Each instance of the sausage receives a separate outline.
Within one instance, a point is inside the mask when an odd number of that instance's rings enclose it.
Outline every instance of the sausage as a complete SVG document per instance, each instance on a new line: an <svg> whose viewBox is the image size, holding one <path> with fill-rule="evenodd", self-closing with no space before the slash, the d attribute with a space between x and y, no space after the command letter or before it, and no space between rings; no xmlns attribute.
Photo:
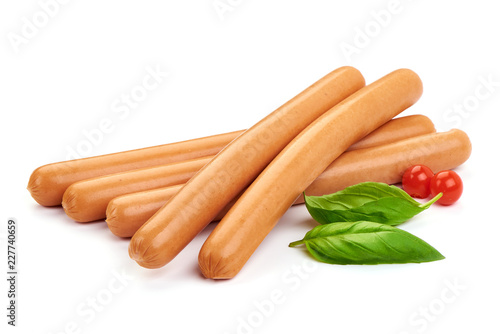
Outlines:
<svg viewBox="0 0 500 334"><path fill-rule="evenodd" d="M117 236L122 237L130 237L149 219L174 195L183 187L183 184L179 185L133 193L116 197L111 200L107 206L105 215L107 225L111 232Z"/></svg>
<svg viewBox="0 0 500 334"><path fill-rule="evenodd" d="M175 186L133 193L115 198L110 201L107 207L106 214L106 221L109 228L113 234L122 237L130 237L183 186L180 185ZM390 140L395 141L406 138L436 132L432 122L428 117L421 115L411 115L391 120L350 147L348 151L355 145L359 149L365 147L371 147L386 143ZM223 209L214 220L221 220L226 210ZM350 175L345 175L345 179L349 179ZM224 208L229 209L232 203ZM365 163L370 163L366 158ZM323 180L321 183L327 182L327 180Z"/></svg>
<svg viewBox="0 0 500 334"><path fill-rule="evenodd" d="M313 196L319 196L333 193L355 184L369 181L393 184L401 182L405 170L412 165L421 164L427 166L435 173L442 170L452 169L464 163L469 157L471 153L471 142L466 133L456 128L446 132L427 134L376 147L356 150L344 153L335 160L328 167L305 191L306 195ZM303 203L303 198L301 194L296 203Z"/></svg>
<svg viewBox="0 0 500 334"><path fill-rule="evenodd" d="M432 122L429 118L423 115L410 115L392 119L349 147L346 151L348 151L377 146L424 134L430 133L436 131Z"/></svg>
<svg viewBox="0 0 500 334"><path fill-rule="evenodd" d="M318 117L335 105L365 85L364 79L359 71L351 67L342 67L330 73L253 126L228 145L201 170L149 220L133 235L129 247L129 254L139 265L149 268L159 268L170 261L236 196L253 181L269 163L292 139Z"/></svg>
<svg viewBox="0 0 500 334"><path fill-rule="evenodd" d="M422 94L422 84L420 78L412 70L401 69L393 72L356 92L320 117L296 137L268 166L248 188L211 233L200 250L198 261L202 273L205 277L215 279L226 279L234 277L241 269L258 246L275 225L279 219L309 185L340 155L351 145L395 116L416 102Z"/></svg>
<svg viewBox="0 0 500 334"><path fill-rule="evenodd" d="M104 155L49 164L37 168L31 175L27 187L35 201L44 206L54 206L61 205L63 194L70 185L75 182L95 177L142 168L161 165L209 156L217 154L221 149L243 132L242 130L223 134L180 142Z"/></svg>
<svg viewBox="0 0 500 334"><path fill-rule="evenodd" d="M138 192L120 196L113 199L109 202L106 211L106 222L108 227L113 234L120 237L132 237L136 231L178 192L184 185L176 185L168 187ZM230 207L235 203L233 199L212 221L219 221Z"/></svg>
<svg viewBox="0 0 500 334"><path fill-rule="evenodd" d="M196 159L160 166L113 174L81 181L74 183L68 187L63 196L62 205L67 215L76 221L81 222L87 222L101 219L105 216L106 208L110 200L117 196L148 189L158 188L185 183L198 171L211 160L211 157Z"/></svg>

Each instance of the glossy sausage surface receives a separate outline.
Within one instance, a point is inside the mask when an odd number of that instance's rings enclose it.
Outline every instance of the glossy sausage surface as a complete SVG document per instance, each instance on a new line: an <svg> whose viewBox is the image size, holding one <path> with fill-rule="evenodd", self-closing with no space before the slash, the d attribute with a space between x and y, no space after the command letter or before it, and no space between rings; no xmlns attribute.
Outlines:
<svg viewBox="0 0 500 334"><path fill-rule="evenodd" d="M330 73L253 126L228 145L198 173L152 217L132 237L129 247L129 254L139 265L149 268L159 268L171 261L205 226L209 224L222 209L258 176L258 175L270 162L292 139L312 122L332 107L364 86L364 79L359 71L351 67L342 67Z"/></svg>
<svg viewBox="0 0 500 334"><path fill-rule="evenodd" d="M320 117L302 132L272 161L243 194L219 223L206 240L199 254L199 265L204 277L216 279L226 279L234 277L241 269L258 246L275 225L279 219L309 185L339 156L350 146L357 141L379 127L416 102L422 94L422 84L420 78L412 71L404 68L393 72L356 92Z"/></svg>
<svg viewBox="0 0 500 334"><path fill-rule="evenodd" d="M381 126L349 147L346 151L349 151L377 146L413 137L424 134L431 133L436 131L434 125L430 119L426 116L417 114L418 115L412 115L394 118Z"/></svg>

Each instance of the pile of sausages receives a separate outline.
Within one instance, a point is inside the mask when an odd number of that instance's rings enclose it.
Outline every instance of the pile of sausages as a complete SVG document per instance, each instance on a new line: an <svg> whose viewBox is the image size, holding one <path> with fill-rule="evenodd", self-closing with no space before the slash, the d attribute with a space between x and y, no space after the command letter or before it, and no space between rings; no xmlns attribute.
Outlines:
<svg viewBox="0 0 500 334"><path fill-rule="evenodd" d="M289 207L303 202L302 193L309 195L325 195L361 182L372 181L392 184L400 182L406 168L415 164L423 164L436 171L454 168L466 161L471 153L470 139L463 131L455 129L437 134L432 122L422 114L393 118L418 101L423 91L419 76L409 69L399 69L368 85L359 71L351 67L342 67L328 74L247 130L135 150L44 165L36 169L30 177L28 189L35 200L43 206L62 206L69 217L81 223L105 219L111 232L120 237L130 237L129 256L145 268L160 268L170 261L213 220L220 221L205 242L199 254L199 267L206 278L227 279L235 276Z"/></svg>

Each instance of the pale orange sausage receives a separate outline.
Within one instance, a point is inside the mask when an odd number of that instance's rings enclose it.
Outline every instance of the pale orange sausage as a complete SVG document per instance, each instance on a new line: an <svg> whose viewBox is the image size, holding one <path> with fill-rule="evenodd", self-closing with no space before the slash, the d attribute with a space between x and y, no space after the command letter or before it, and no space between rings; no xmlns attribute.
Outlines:
<svg viewBox="0 0 500 334"><path fill-rule="evenodd" d="M346 151L349 151L377 146L413 137L424 134L431 133L436 131L434 125L430 119L423 115L410 115L392 119L349 147Z"/></svg>
<svg viewBox="0 0 500 334"><path fill-rule="evenodd" d="M226 279L234 277L241 269L258 246L275 225L279 219L309 185L339 156L351 145L395 116L416 102L422 94L422 84L420 79L412 70L401 69L391 73L360 90L344 100L315 121L296 137L268 166L256 179L232 207L208 237L199 253L199 265L204 277L215 279Z"/></svg>
<svg viewBox="0 0 500 334"><path fill-rule="evenodd" d="M169 262L236 196L247 186L292 139L312 122L329 109L364 86L364 79L359 71L351 67L342 67L330 73L246 131L228 145L198 173L151 218L134 234L129 246L129 256L143 267L158 268Z"/></svg>
<svg viewBox="0 0 500 334"><path fill-rule="evenodd" d="M112 199L107 206L106 213L105 212L107 226L114 235L121 237L130 237L168 201L173 196L183 187L183 184L179 185L133 193L127 195L123 195Z"/></svg>
<svg viewBox="0 0 500 334"><path fill-rule="evenodd" d="M42 206L54 206L61 205L63 194L72 183L91 178L136 169L167 164L186 160L215 155L225 146L244 131L233 132L169 144L116 153L105 155L49 164L39 167L31 175L27 187L33 198Z"/></svg>
<svg viewBox="0 0 500 334"><path fill-rule="evenodd" d="M106 221L111 232L116 235L122 237L130 237L157 211L175 194L177 193L182 185L175 186L133 193L115 198L110 201L107 207L106 214ZM434 125L428 117L421 115L411 115L391 120L350 147L348 151L354 146L359 149L365 147L367 148L387 143L391 140L396 141L407 138L435 132ZM225 211L223 209L214 220L221 220ZM347 174L344 179L348 179L351 177ZM350 172L355 174L355 169Z"/></svg>
<svg viewBox="0 0 500 334"><path fill-rule="evenodd" d="M212 159L208 157L179 162L162 166L137 170L109 175L81 181L74 183L68 187L63 196L62 205L67 215L76 221L81 222L88 222L104 218L107 206L110 200L118 196L139 191L164 187L185 183L198 171Z"/></svg>

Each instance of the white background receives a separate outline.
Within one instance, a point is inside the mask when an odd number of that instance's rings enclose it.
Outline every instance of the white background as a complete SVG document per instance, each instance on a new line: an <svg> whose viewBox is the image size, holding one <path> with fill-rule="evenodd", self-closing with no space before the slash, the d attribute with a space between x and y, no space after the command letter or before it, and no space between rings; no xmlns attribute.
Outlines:
<svg viewBox="0 0 500 334"><path fill-rule="evenodd" d="M0 7L0 54L1 169L2 269L6 260L6 221L15 216L19 225L18 328L6 326L7 280L1 279L2 327L13 333L111 333L144 331L178 333L329 333L499 333L498 249L500 226L496 212L496 170L500 97L500 72L499 15L493 1L401 1L395 7L391 1L302 1L224 0L232 9L220 15L210 1L69 1L53 11L46 23L40 4L51 1L3 1ZM447 257L444 261L424 264L365 266L333 266L311 262L304 251L286 247L314 226L303 206L291 208L235 279L215 282L203 279L197 268L197 252L213 226L204 231L171 263L158 271L140 268L127 255L128 240L112 236L104 222L79 224L66 217L61 208L41 208L26 191L29 175L37 166L66 159L70 150L84 147L85 132L96 130L103 119L110 119L113 128L89 149L88 155L97 155L247 128L328 72L344 64L357 67L369 83L395 69L405 67L415 70L424 82L424 95L418 103L403 114L421 113L430 117L441 131L456 127L467 131L474 145L471 159L458 169L466 187L461 201L452 207L435 206L400 227L428 241ZM147 76L147 67L169 73L128 115L114 112L122 94L129 94ZM16 47L11 41L26 32L26 20L42 25ZM94 312L88 303L94 298L106 304ZM350 56L340 49L349 43L358 50ZM114 278L121 273L133 277L121 285ZM279 303L269 306L271 296L280 296ZM367 29L370 36L364 40L359 32ZM379 14L391 9L390 17Z"/></svg>

